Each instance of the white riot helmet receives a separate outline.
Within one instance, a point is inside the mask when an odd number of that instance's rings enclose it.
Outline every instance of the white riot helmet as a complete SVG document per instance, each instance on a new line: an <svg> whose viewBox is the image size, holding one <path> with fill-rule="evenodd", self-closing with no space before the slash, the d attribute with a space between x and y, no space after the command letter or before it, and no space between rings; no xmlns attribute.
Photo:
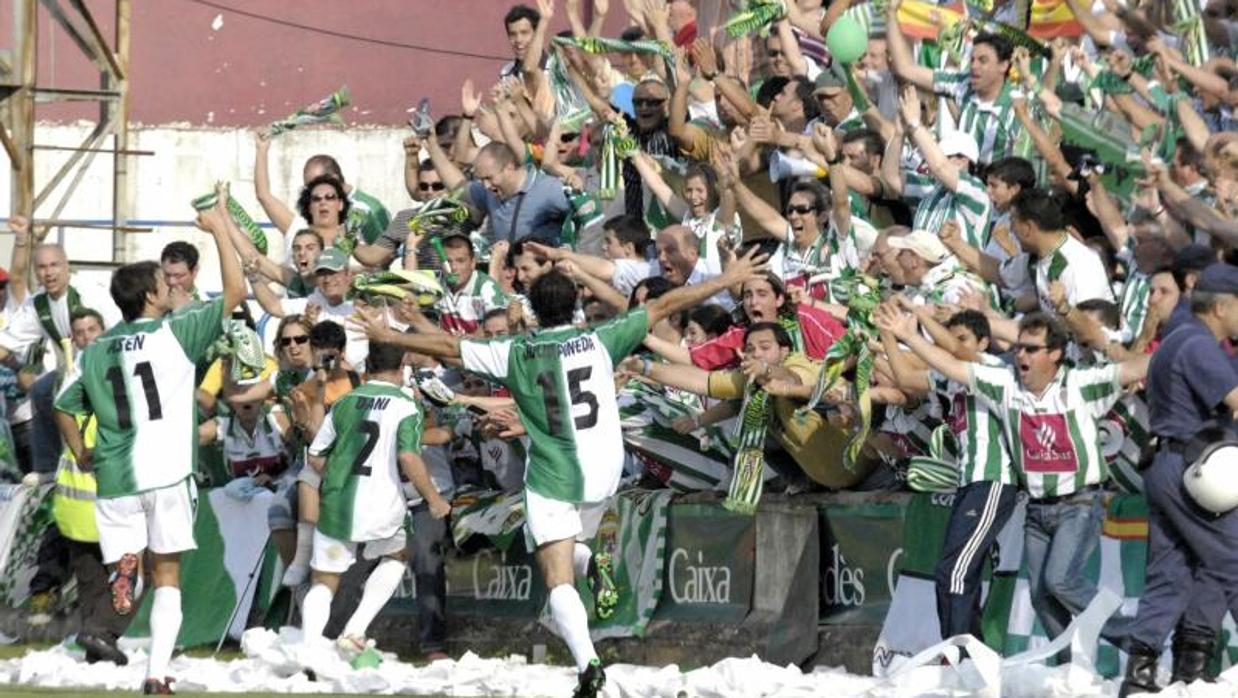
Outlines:
<svg viewBox="0 0 1238 698"><path fill-rule="evenodd" d="M1207 447L1196 461L1185 470L1183 477L1184 487L1193 500L1201 507L1218 515L1226 513L1238 506L1238 441L1228 440L1215 443Z"/></svg>

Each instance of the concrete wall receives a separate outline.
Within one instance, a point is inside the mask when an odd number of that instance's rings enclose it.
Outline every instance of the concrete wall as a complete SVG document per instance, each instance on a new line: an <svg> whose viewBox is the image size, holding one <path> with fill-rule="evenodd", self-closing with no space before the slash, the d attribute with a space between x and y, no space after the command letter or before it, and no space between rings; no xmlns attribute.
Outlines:
<svg viewBox="0 0 1238 698"><path fill-rule="evenodd" d="M216 180L232 181L232 192L258 222L267 223L253 190L254 138L253 130L163 126L134 128L132 148L155 151L155 156L132 157L134 224L153 227L154 232L126 234L123 262L157 258L162 247L172 240L189 240L203 251L199 287L207 291L219 289L218 265L211 238L193 227L195 213L189 201L212 189ZM401 142L406 133L402 128L354 127L347 130L317 129L291 132L280 137L271 148L270 170L273 191L292 207L301 186L301 169L306 158L317 153L329 153L339 160L348 181L379 198L393 212L411 203L403 183L404 157ZM58 218L102 222L111 212L111 179L110 156L99 156ZM53 230L48 239L63 241L73 261L106 261L111 257L110 231L65 228ZM58 145L76 145L89 131L88 125L40 124L37 141ZM41 150L37 160L36 191L44 185L70 153ZM8 269L13 238L0 234L0 265ZM284 247L279 233L268 228L271 256L278 259ZM48 217L59 201L62 189L39 208L39 217ZM11 174L6 167L0 170L0 191L7 191ZM79 276L106 277L107 272L88 272L83 266ZM0 214L7 219L9 202L0 198Z"/></svg>

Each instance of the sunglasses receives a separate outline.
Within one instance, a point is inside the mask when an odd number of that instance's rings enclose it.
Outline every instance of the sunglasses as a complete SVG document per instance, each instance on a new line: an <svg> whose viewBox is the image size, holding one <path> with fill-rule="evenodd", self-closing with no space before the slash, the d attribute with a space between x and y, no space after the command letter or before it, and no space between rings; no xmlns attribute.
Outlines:
<svg viewBox="0 0 1238 698"><path fill-rule="evenodd" d="M560 136L560 141L563 143L567 143L575 141L579 137L580 133L561 133Z"/></svg>
<svg viewBox="0 0 1238 698"><path fill-rule="evenodd" d="M654 107L661 106L665 101L664 99L650 98L637 98L632 100L635 108Z"/></svg>
<svg viewBox="0 0 1238 698"><path fill-rule="evenodd" d="M1014 348L1016 354L1021 353L1026 353L1029 355L1034 355L1042 351L1049 351L1052 349L1045 345L1016 344Z"/></svg>
<svg viewBox="0 0 1238 698"><path fill-rule="evenodd" d="M282 348L290 347L292 344L303 345L309 341L309 335L297 335L299 336L283 337L278 338L277 343Z"/></svg>
<svg viewBox="0 0 1238 698"><path fill-rule="evenodd" d="M445 183L440 181L436 182L421 182L417 185L420 191L441 191L445 189Z"/></svg>
<svg viewBox="0 0 1238 698"><path fill-rule="evenodd" d="M786 214L795 213L801 215L806 215L815 212L817 209L813 206L788 206L785 210Z"/></svg>
<svg viewBox="0 0 1238 698"><path fill-rule="evenodd" d="M781 57L785 54L780 50L767 50L767 57L772 58L776 58Z"/></svg>
<svg viewBox="0 0 1238 698"><path fill-rule="evenodd" d="M332 193L333 194L319 195L311 195L311 202L316 203L325 201L330 202L338 200L339 198L336 194Z"/></svg>

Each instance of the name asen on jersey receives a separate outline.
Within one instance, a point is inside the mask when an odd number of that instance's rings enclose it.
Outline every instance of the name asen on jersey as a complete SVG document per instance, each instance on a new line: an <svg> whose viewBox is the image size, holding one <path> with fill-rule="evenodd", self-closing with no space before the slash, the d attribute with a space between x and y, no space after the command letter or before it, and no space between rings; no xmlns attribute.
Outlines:
<svg viewBox="0 0 1238 698"><path fill-rule="evenodd" d="M138 351L143 348L146 334L137 334L135 335L120 337L109 346L108 353L112 354L131 351Z"/></svg>

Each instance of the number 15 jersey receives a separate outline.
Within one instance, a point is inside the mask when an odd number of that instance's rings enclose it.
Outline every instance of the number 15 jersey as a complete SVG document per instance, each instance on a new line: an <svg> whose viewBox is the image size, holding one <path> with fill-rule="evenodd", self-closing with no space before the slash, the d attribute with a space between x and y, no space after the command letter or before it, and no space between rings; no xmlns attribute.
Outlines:
<svg viewBox="0 0 1238 698"><path fill-rule="evenodd" d="M465 368L508 386L531 441L525 478L526 488L540 495L560 501L575 503L600 501L614 493L622 472L624 453L613 375L616 363L639 346L648 332L647 312L639 309L597 326L581 329L566 327L539 331L529 335L485 341L461 341L461 354Z"/></svg>
<svg viewBox="0 0 1238 698"><path fill-rule="evenodd" d="M190 476L196 459L198 435L195 405L195 366L222 333L223 303L222 297L163 318L120 323L94 341L79 357L78 372L65 381L54 404L57 410L75 415L95 414L98 424L98 438L93 454L100 498L114 498L174 485Z"/></svg>
<svg viewBox="0 0 1238 698"><path fill-rule="evenodd" d="M358 542L388 539L397 534L404 521L406 509L398 460L400 454L420 454L423 428L422 412L412 394L404 388L382 381L370 381L354 389L333 404L309 449L310 456L327 456L322 479L320 513L317 529L324 534L340 541Z"/></svg>

